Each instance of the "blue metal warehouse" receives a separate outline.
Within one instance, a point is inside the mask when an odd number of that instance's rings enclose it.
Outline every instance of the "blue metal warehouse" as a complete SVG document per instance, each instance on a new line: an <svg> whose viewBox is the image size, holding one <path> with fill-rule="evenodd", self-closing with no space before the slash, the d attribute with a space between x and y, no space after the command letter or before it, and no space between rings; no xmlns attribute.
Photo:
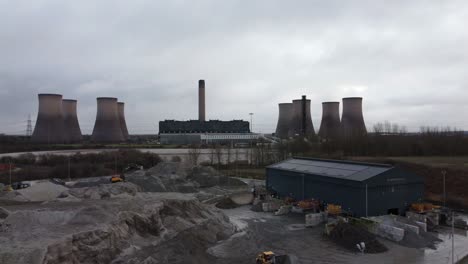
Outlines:
<svg viewBox="0 0 468 264"><path fill-rule="evenodd" d="M403 214L411 203L421 201L423 197L424 185L422 177L390 165L334 160L303 158L295 157L266 167L266 185L268 190L277 193L280 197L291 196L296 199L318 199L325 202L341 205L343 209L357 216L373 216L387 214Z"/></svg>

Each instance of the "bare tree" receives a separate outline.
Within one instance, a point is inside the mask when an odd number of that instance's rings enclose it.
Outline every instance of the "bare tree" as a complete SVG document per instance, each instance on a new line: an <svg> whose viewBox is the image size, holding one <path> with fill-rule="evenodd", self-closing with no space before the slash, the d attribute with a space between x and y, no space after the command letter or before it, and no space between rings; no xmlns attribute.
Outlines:
<svg viewBox="0 0 468 264"><path fill-rule="evenodd" d="M216 144L214 149L215 151L217 162L217 166L219 170L219 167L222 161L222 153L223 149L221 145L217 144Z"/></svg>
<svg viewBox="0 0 468 264"><path fill-rule="evenodd" d="M192 165L196 166L198 163L201 152L201 147L198 145L195 144L191 145L188 151L189 159Z"/></svg>

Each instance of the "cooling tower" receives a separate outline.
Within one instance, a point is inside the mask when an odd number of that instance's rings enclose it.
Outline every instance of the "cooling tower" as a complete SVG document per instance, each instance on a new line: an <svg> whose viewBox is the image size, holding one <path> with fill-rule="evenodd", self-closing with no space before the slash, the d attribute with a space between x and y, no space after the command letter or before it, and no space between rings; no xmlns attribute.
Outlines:
<svg viewBox="0 0 468 264"><path fill-rule="evenodd" d="M91 140L95 142L120 142L124 141L124 138L120 124L118 111L117 98L101 97L97 99L97 112L96 119L92 135Z"/></svg>
<svg viewBox="0 0 468 264"><path fill-rule="evenodd" d="M123 136L125 140L128 140L129 136L129 135L126 123L125 116L124 108L125 104L122 102L118 102L118 109L119 121Z"/></svg>
<svg viewBox="0 0 468 264"><path fill-rule="evenodd" d="M303 96L303 99L293 100L292 103L292 115L288 132L288 136L303 135L314 135L315 133L311 117L310 103L311 101Z"/></svg>
<svg viewBox="0 0 468 264"><path fill-rule="evenodd" d="M199 121L206 121L205 112L205 81L203 80L199 80Z"/></svg>
<svg viewBox="0 0 468 264"><path fill-rule="evenodd" d="M279 105L278 103L279 109L279 114L277 126L276 131L276 136L283 139L288 138L288 130L289 132L290 125L292 118L292 110L293 104L291 103L280 103Z"/></svg>
<svg viewBox="0 0 468 264"><path fill-rule="evenodd" d="M62 106L64 122L64 141L67 143L74 143L82 141L82 136L77 116L77 101L75 100L64 99L62 102Z"/></svg>
<svg viewBox="0 0 468 264"><path fill-rule="evenodd" d="M348 98L343 98L343 108L341 122L341 132L344 137L348 137L359 136L365 135L367 133L366 128L363 117L362 106L362 97L350 97Z"/></svg>
<svg viewBox="0 0 468 264"><path fill-rule="evenodd" d="M323 139L337 139L340 134L340 125L339 106L339 102L322 102L322 118L319 132L319 136Z"/></svg>
<svg viewBox="0 0 468 264"><path fill-rule="evenodd" d="M62 95L56 94L38 94L39 104L39 109L33 134L31 138L32 142L39 143L64 143L64 123L62 111Z"/></svg>

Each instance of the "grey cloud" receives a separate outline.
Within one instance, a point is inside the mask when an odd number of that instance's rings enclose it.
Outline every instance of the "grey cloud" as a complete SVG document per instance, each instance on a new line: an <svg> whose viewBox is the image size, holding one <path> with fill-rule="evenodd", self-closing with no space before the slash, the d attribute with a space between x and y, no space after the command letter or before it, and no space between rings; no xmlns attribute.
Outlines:
<svg viewBox="0 0 468 264"><path fill-rule="evenodd" d="M96 96L115 96L125 102L130 133L148 133L157 131L157 121L165 119L193 119L197 117L197 79L204 78L207 82L207 117L221 119L248 118L248 112L254 112L254 127L264 132L272 132L276 126L277 104L306 95L312 99L312 112L315 129L320 124L321 101L339 100L346 96L364 96L365 120L370 128L376 122L387 120L400 123L416 130L422 125L451 125L468 130L467 109L463 100L467 97L468 32L464 30L468 21L468 4L464 1L266 1L105 1L78 1L71 3L55 0L39 0L34 2L6 1L0 3L0 132L19 132L30 112L35 119L38 92L54 92L79 100L78 113L84 132L90 133L94 124Z"/></svg>

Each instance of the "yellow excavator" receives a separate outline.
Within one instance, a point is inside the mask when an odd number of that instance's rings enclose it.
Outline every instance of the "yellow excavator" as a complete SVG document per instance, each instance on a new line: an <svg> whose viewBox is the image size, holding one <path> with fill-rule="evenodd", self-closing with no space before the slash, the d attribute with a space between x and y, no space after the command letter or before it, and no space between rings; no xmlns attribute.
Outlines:
<svg viewBox="0 0 468 264"><path fill-rule="evenodd" d="M256 264L282 264L286 261L287 255L276 255L274 252L270 251L266 251L259 254L258 255L256 259Z"/></svg>

